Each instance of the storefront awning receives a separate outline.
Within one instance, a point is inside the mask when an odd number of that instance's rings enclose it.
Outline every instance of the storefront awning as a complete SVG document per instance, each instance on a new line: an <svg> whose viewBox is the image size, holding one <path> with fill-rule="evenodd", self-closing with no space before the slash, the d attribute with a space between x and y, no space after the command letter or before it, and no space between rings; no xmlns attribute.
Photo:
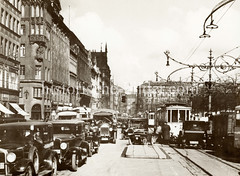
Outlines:
<svg viewBox="0 0 240 176"><path fill-rule="evenodd" d="M8 103L19 113L17 114L21 114L23 116L29 115L29 114L20 108L18 104L14 103Z"/></svg>
<svg viewBox="0 0 240 176"><path fill-rule="evenodd" d="M0 111L6 114L15 114L13 112L8 109L0 103Z"/></svg>

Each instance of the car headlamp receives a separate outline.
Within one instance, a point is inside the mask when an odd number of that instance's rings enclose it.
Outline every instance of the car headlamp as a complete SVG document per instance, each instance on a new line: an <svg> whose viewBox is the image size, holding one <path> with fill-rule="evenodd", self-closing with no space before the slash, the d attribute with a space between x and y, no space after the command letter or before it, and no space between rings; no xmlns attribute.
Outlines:
<svg viewBox="0 0 240 176"><path fill-rule="evenodd" d="M61 143L60 146L61 149L64 150L67 148L67 143Z"/></svg>
<svg viewBox="0 0 240 176"><path fill-rule="evenodd" d="M113 128L109 128L109 131L113 131Z"/></svg>
<svg viewBox="0 0 240 176"><path fill-rule="evenodd" d="M7 161L11 163L15 161L16 159L16 154L12 152L10 153L8 153L7 156Z"/></svg>

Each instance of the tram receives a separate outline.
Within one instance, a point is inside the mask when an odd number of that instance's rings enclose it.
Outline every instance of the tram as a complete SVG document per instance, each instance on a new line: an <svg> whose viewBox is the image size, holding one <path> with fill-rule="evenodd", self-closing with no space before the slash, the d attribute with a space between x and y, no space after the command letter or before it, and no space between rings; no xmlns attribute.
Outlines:
<svg viewBox="0 0 240 176"><path fill-rule="evenodd" d="M167 122L167 123L170 127L171 128L170 131L171 136L173 136L177 137L180 131L182 131L183 125L183 121L187 121L190 120L191 112L191 107L183 105L184 104L165 104L167 105L156 110L156 118L158 122Z"/></svg>
<svg viewBox="0 0 240 176"><path fill-rule="evenodd" d="M233 154L237 152L239 155L240 151L240 106L236 106L234 112L226 112L211 116L212 128L212 141L208 141L213 143L212 144L216 150L220 149L224 151L225 152Z"/></svg>

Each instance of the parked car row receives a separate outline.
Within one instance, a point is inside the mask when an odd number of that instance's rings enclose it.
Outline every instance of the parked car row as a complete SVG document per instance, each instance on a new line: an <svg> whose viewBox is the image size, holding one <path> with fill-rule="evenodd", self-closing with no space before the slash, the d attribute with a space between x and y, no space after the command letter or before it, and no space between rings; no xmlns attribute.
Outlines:
<svg viewBox="0 0 240 176"><path fill-rule="evenodd" d="M78 119L73 120L59 120L48 122L37 121L15 122L0 124L0 175L56 175L59 169L66 168L72 171L77 171L78 167L87 162L87 157L98 151L100 145L97 131L94 133L89 123Z"/></svg>

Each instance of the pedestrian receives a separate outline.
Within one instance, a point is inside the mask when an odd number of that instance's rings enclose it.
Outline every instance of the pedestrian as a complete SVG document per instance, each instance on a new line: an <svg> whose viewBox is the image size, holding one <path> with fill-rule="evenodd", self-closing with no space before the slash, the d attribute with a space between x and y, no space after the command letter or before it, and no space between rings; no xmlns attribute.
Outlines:
<svg viewBox="0 0 240 176"><path fill-rule="evenodd" d="M164 142L166 144L168 144L170 139L170 126L166 123L168 122L164 122L162 129L162 133Z"/></svg>
<svg viewBox="0 0 240 176"><path fill-rule="evenodd" d="M162 126L159 124L156 130L156 134L157 138L156 142L161 143L162 141Z"/></svg>

